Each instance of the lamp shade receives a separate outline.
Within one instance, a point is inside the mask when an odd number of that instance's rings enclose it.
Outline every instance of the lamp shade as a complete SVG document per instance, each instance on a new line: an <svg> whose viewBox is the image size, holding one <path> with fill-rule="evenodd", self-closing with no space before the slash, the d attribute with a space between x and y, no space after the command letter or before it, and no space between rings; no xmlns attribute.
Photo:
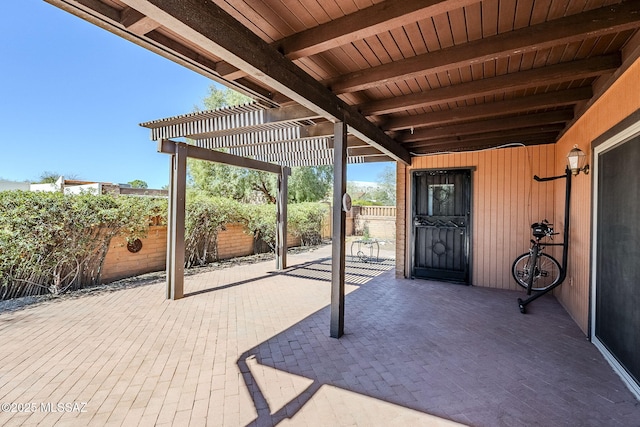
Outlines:
<svg viewBox="0 0 640 427"><path fill-rule="evenodd" d="M573 175L578 175L579 172L584 168L586 160L586 154L575 145L570 151L567 156L567 161L568 167L572 172Z"/></svg>

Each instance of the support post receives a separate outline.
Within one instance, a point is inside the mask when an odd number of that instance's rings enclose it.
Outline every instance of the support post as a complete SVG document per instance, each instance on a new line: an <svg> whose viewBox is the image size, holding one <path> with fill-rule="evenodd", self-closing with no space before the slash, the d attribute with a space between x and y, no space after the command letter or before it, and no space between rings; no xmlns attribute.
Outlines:
<svg viewBox="0 0 640 427"><path fill-rule="evenodd" d="M175 152L171 157L168 223L167 256L167 299L177 300L183 298L184 294L184 273L185 251L185 210L186 188L186 165L187 153L185 147L177 146Z"/></svg>
<svg viewBox="0 0 640 427"><path fill-rule="evenodd" d="M290 173L290 168L286 167L282 167L282 171L278 176L277 211L276 256L276 267L279 271L287 268L287 212L288 188L288 176Z"/></svg>
<svg viewBox="0 0 640 427"><path fill-rule="evenodd" d="M345 273L345 245L346 215L343 209L343 197L346 192L347 139L347 125L343 122L336 122L334 128L334 171L333 194L332 235L332 263L331 286L331 305L330 336L334 338L340 338L344 332Z"/></svg>

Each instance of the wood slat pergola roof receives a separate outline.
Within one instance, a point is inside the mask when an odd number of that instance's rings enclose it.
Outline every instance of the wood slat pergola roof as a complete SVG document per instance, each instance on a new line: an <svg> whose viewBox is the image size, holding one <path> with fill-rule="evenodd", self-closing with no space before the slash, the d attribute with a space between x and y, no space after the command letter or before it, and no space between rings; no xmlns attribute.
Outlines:
<svg viewBox="0 0 640 427"><path fill-rule="evenodd" d="M151 139L156 141L175 138L188 138L190 142L199 147L214 150L223 150L231 154L289 167L329 165L333 164L333 147L334 125L309 109L297 105L293 106L268 108L258 103L249 104L192 113L146 122L140 125L151 130ZM389 157L352 136L349 141L347 162L352 163L363 163L367 161L390 161Z"/></svg>
<svg viewBox="0 0 640 427"><path fill-rule="evenodd" d="M614 81L619 72L640 56L640 1L578 0L314 0L182 0L46 0L51 3L248 95L266 107L305 107L316 114L312 126L320 125L323 121L345 121L350 133L375 149L365 152L364 160L394 159L408 164L411 155L493 147L514 142L526 144L554 143L573 121Z"/></svg>

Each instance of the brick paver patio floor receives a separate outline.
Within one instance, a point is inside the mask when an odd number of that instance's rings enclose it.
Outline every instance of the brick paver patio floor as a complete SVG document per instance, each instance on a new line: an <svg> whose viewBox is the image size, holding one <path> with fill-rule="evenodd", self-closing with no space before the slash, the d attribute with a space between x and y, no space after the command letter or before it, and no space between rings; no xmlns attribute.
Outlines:
<svg viewBox="0 0 640 427"><path fill-rule="evenodd" d="M115 291L62 298L0 315L0 425L115 426L157 425L194 426L297 425L306 426L443 426L461 424L477 426L640 426L640 405L552 296L542 298L530 306L526 315L520 314L515 301L520 293L417 280L395 280L391 261L379 263L348 262L345 336L338 340L329 337L330 247L288 257L292 268L281 274L273 273L273 261L209 271L186 277L186 297L178 302L165 300L164 282Z"/></svg>

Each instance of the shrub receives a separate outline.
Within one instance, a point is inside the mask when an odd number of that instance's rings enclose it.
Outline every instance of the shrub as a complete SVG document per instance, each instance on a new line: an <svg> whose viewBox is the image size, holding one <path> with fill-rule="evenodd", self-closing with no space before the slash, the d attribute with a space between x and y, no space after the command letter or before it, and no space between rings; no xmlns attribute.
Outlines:
<svg viewBox="0 0 640 427"><path fill-rule="evenodd" d="M157 224L166 223L167 201L160 199L88 194L70 195L16 191L0 192L0 299L47 293L57 293L99 283L103 263L112 238L122 233L131 241L145 236L151 221ZM274 250L276 237L276 205L248 205L229 199L190 193L187 199L185 223L185 263L187 267L204 264L218 259L217 241L219 232L228 223L243 223L253 238L256 251L262 243ZM303 245L318 244L321 239L321 231L328 207L319 203L302 203L288 205L288 226L290 234L300 237Z"/></svg>
<svg viewBox="0 0 640 427"><path fill-rule="evenodd" d="M275 250L276 234L276 206L272 204L262 204L260 205L244 205L243 211L246 221L246 225L249 232L253 233L254 241L254 247L257 251L260 241L269 246L270 250Z"/></svg>
<svg viewBox="0 0 640 427"><path fill-rule="evenodd" d="M185 224L185 266L203 265L218 258L217 247L217 241L218 233L226 224L236 222L246 222L242 213L241 204L231 199L216 197L209 197L205 195L195 193L187 198Z"/></svg>
<svg viewBox="0 0 640 427"><path fill-rule="evenodd" d="M329 209L327 205L320 203L302 203L290 205L288 211L288 219L289 229L292 235L301 237L302 245L313 245L321 243L322 238L321 233L324 221L327 217L327 213Z"/></svg>
<svg viewBox="0 0 640 427"><path fill-rule="evenodd" d="M102 265L112 237L123 232L131 239L143 237L149 225L149 218L166 211L166 201L89 194L67 195L60 193L41 193L17 191L0 192L0 299L5 299L49 292L60 293L69 289L99 282Z"/></svg>

